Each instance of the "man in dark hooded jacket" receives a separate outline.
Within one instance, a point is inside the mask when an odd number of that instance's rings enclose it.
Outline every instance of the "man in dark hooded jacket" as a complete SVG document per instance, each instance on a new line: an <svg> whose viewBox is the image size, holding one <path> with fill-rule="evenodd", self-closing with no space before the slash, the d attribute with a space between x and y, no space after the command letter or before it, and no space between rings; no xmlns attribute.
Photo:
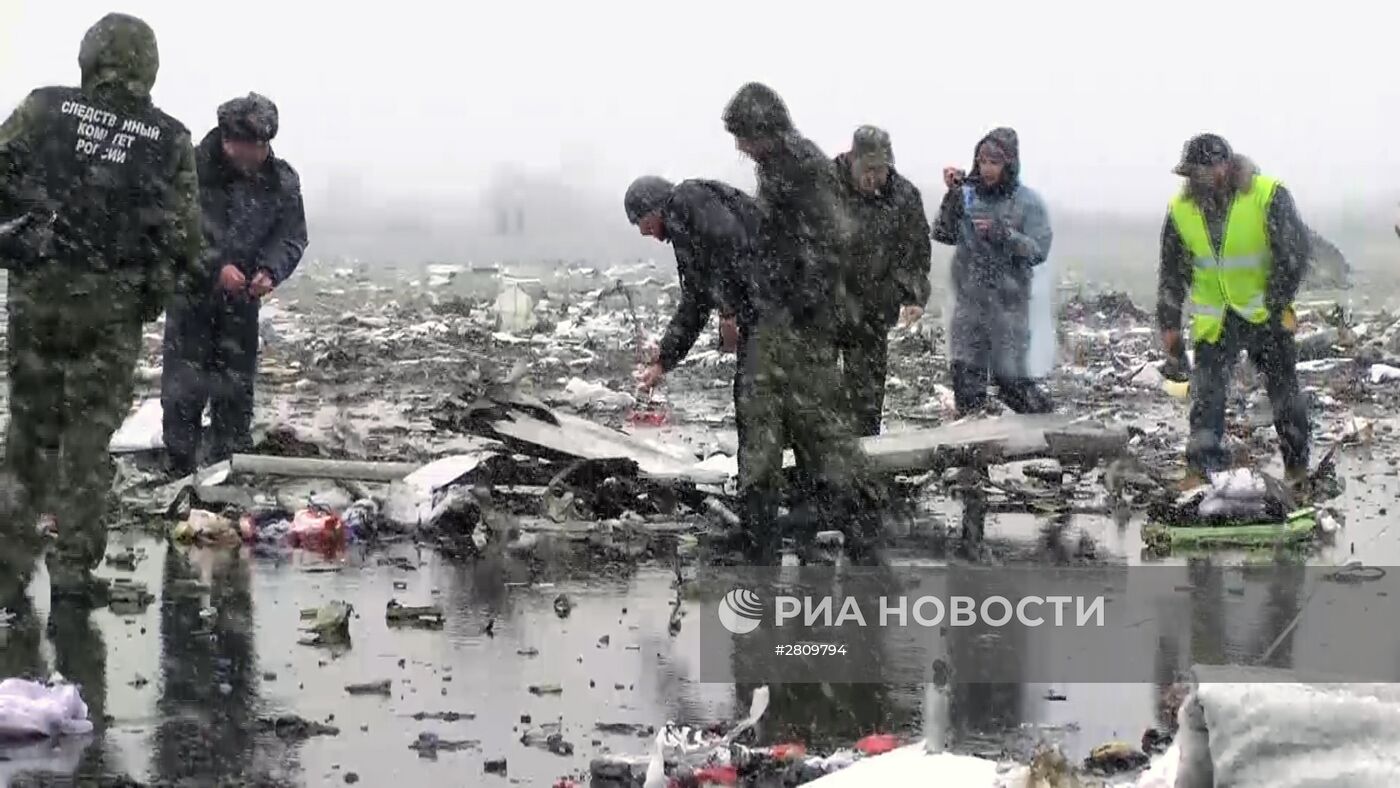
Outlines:
<svg viewBox="0 0 1400 788"><path fill-rule="evenodd" d="M57 546L48 559L53 594L83 603L101 591L90 573L104 555L106 541L105 506L114 470L108 452L109 441L130 410L144 323L157 319L176 279L194 268L200 245L195 163L188 130L153 104L150 93L160 66L156 38L148 24L129 15L109 14L87 31L80 48L81 87L45 87L32 92L0 127L0 220L19 218L20 230L9 234L1 256L8 271L10 414L6 447L8 470L22 488L17 512L0 512L0 582L23 583L31 569L36 519L43 518L57 531Z"/></svg>
<svg viewBox="0 0 1400 788"><path fill-rule="evenodd" d="M893 169L894 158L888 132L870 125L856 129L851 150L835 158L845 200L855 223L849 249L847 321L837 341L842 357L843 387L859 435L878 435L881 426L887 371L888 332L900 322L911 323L919 319L930 294L931 241L929 227L919 189Z"/></svg>
<svg viewBox="0 0 1400 788"><path fill-rule="evenodd" d="M191 474L199 462L202 414L207 402L211 411L211 441L207 460L214 462L250 448L259 334L259 302L295 272L308 243L299 177L290 164L274 155L269 144L279 131L277 106L263 96L251 94L225 103L218 109L218 124L201 142L196 150L206 249L199 274L191 278L171 304L165 332L162 389L164 439L174 475Z"/></svg>
<svg viewBox="0 0 1400 788"><path fill-rule="evenodd" d="M740 369L738 417L743 426L739 449L740 484L751 560L761 564L774 562L782 543L777 518L781 492L783 449L791 444L801 466L811 473L814 495L807 503L819 525L847 531L849 548L859 553L869 546L876 514L858 499L863 459L845 416L836 343L846 284L843 256L851 225L841 198L836 167L815 145L796 131L783 101L770 87L752 82L739 90L723 113L725 128L736 138L736 147L755 161L760 225L758 251L748 287L756 318L745 332Z"/></svg>
<svg viewBox="0 0 1400 788"><path fill-rule="evenodd" d="M932 233L935 241L957 247L952 263L953 311L949 342L954 394L959 416L979 410L986 403L989 378L996 380L1001 399L1017 413L1049 413L1053 408L1050 398L1027 373L1026 357L1030 343L1030 303L1033 268L1048 259L1052 238L1048 213L1039 195L1021 183L1018 137L1013 129L997 128L978 143L971 175L951 166L943 171L947 191Z"/></svg>
<svg viewBox="0 0 1400 788"><path fill-rule="evenodd" d="M656 176L644 176L631 183L623 202L629 220L642 234L673 245L682 295L661 342L655 359L638 373L643 388L653 388L686 357L713 310L720 313L722 338L726 350L733 351L738 340L737 325L739 311L746 311L743 277L754 256L758 227L757 207L751 197L726 184L711 180L691 179L676 185Z"/></svg>

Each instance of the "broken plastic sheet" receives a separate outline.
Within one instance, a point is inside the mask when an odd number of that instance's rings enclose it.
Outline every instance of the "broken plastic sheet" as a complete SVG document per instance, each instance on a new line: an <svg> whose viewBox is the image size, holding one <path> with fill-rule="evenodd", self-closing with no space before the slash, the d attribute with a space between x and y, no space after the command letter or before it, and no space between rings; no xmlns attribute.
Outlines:
<svg viewBox="0 0 1400 788"><path fill-rule="evenodd" d="M142 402L134 413L128 417L111 439L108 451L113 454L136 453L163 449L163 412L160 400L155 397Z"/></svg>
<svg viewBox="0 0 1400 788"><path fill-rule="evenodd" d="M1400 741L1393 735L1400 723L1400 685L1375 683L1298 683L1290 672L1271 668L1197 666L1193 672L1198 683L1181 711L1176 788L1208 788L1213 785L1228 785L1240 788L1270 788L1317 787L1378 788L1400 785Z"/></svg>
<svg viewBox="0 0 1400 788"><path fill-rule="evenodd" d="M109 444L109 454L130 454L163 449L163 411L159 397L142 400L114 434ZM210 426L210 417L207 409L201 421L204 427Z"/></svg>
<svg viewBox="0 0 1400 788"><path fill-rule="evenodd" d="M13 678L0 681L0 741L8 741L89 734L94 728L88 717L88 708L77 687L56 674L48 684Z"/></svg>
<svg viewBox="0 0 1400 788"><path fill-rule="evenodd" d="M537 322L534 312L535 301L518 283L510 283L502 291L493 304L493 311L499 330L507 333L516 334L532 330Z"/></svg>
<svg viewBox="0 0 1400 788"><path fill-rule="evenodd" d="M433 514L437 493L475 470L489 454L468 454L445 457L423 466L392 485L385 504L384 517L390 522L403 527L415 527L429 522Z"/></svg>

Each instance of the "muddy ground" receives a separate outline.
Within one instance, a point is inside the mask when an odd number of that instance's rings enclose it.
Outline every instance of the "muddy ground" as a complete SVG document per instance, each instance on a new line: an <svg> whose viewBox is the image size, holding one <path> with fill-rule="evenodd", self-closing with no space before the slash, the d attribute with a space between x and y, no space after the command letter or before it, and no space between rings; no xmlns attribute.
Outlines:
<svg viewBox="0 0 1400 788"><path fill-rule="evenodd" d="M302 553L278 558L237 551L172 547L149 533L160 525L128 513L108 552L131 546L143 557L132 572L104 566L104 576L135 576L157 597L141 612L97 610L90 618L48 609L43 575L30 591L39 614L0 631L1 675L43 675L56 668L80 683L103 729L93 742L0 751L0 776L30 771L18 784L81 784L236 785L308 784L551 785L565 777L586 785L589 761L603 752L645 754L647 726L737 719L748 701L735 686L698 682L694 626L671 633L674 570L663 562L622 568L573 553L452 562L405 542L329 563ZM496 331L484 303L503 286L498 272L438 269L397 272L310 264L267 310L258 420L261 428L288 428L334 457L421 461L482 446L481 440L437 431L428 417L445 395L522 369L538 394L608 424L621 425L625 407L563 401L561 392L574 377L622 391L637 355L623 297L592 298L618 277L631 282L642 324L654 338L664 322L669 266L594 274L515 271L542 279L522 286L553 304L538 310L545 327L513 337ZM1400 383L1370 383L1363 364L1349 363L1303 376L1315 397L1319 460L1333 442L1350 440L1337 454L1346 492L1331 502L1346 525L1335 541L1310 553L1310 563L1337 564L1355 556L1372 565L1400 565L1400 532L1393 531L1399 449L1392 438ZM1134 454L1163 473L1179 473L1187 404L1131 380L1141 363L1156 359L1150 322L1111 300L1069 313L1061 327L1064 364L1051 383L1063 408L1135 428ZM960 751L1021 755L1039 741L1058 741L1073 760L1110 738L1134 742L1157 720L1161 691L1157 685L1024 685L960 690L952 711ZM872 730L920 736L921 687L876 685L782 687L760 729L760 742L801 739L816 749L845 744ZM1143 555L1140 512L1116 519L1103 512L1050 518L1028 513L991 514L986 520L984 561L1007 563L1183 563ZM649 433L702 454L732 448L731 361L714 352L709 332L663 390L673 411L672 426ZM938 424L948 417L937 312L918 328L894 334L887 430ZM963 506L929 487L898 527L931 536L926 547L902 547L886 556L893 565L945 561L963 526ZM349 649L299 645L300 611L340 599L354 606ZM1236 417L1243 446L1280 468L1258 388L1242 373ZM390 599L443 606L442 629L390 628L382 612ZM521 743L522 736L553 722L573 752ZM282 714L334 727L320 735L259 724ZM159 327L154 327L144 368L145 395L156 392ZM134 466L124 465L123 491L137 499L152 481ZM349 694L345 686L389 680L388 694ZM414 749L425 732L462 746ZM573 602L567 619L553 609L560 593ZM1390 319L1360 317L1378 335ZM506 759L505 775L486 772L496 759ZM1304 317L1319 324L1327 303Z"/></svg>

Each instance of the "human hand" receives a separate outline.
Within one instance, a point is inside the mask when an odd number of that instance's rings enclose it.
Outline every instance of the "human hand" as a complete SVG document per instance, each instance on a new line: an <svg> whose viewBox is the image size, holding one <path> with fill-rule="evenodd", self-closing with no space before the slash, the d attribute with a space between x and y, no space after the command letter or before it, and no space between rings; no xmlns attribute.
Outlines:
<svg viewBox="0 0 1400 788"><path fill-rule="evenodd" d="M250 291L254 297L260 299L272 292L275 286L270 275L264 270L260 270L253 279L250 285Z"/></svg>
<svg viewBox="0 0 1400 788"><path fill-rule="evenodd" d="M943 177L945 185L948 189L958 188L965 182L965 171L955 167L945 167L943 171Z"/></svg>
<svg viewBox="0 0 1400 788"><path fill-rule="evenodd" d="M907 327L920 320L924 312L923 307L915 305L906 305L901 308L897 325L899 327Z"/></svg>
<svg viewBox="0 0 1400 788"><path fill-rule="evenodd" d="M732 317L722 317L719 324L719 332L721 341L720 346L721 351L725 353L733 353L737 351L739 335L736 318Z"/></svg>
<svg viewBox="0 0 1400 788"><path fill-rule="evenodd" d="M665 376L665 372L661 364L655 362L639 369L635 375L639 389L649 392L661 383Z"/></svg>
<svg viewBox="0 0 1400 788"><path fill-rule="evenodd" d="M229 295L237 295L247 290L247 278L236 265L230 263L225 265L219 272L218 281L220 287Z"/></svg>

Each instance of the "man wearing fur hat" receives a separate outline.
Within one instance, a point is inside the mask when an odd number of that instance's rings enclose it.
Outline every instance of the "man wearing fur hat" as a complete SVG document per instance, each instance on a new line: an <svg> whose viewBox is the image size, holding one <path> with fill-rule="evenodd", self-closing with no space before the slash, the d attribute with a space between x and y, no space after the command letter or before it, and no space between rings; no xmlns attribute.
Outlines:
<svg viewBox="0 0 1400 788"><path fill-rule="evenodd" d="M258 344L259 302L294 273L307 245L307 231L299 178L293 167L273 154L270 144L278 132L278 111L272 101L256 93L229 101L218 109L218 126L208 133L196 150L206 252L200 270L170 304L165 332L162 389L164 439L174 475L193 473L202 458L213 463L250 447ZM206 402L211 410L211 445L205 459L200 457L201 421Z"/></svg>
<svg viewBox="0 0 1400 788"><path fill-rule="evenodd" d="M1261 174L1250 160L1233 152L1227 141L1215 134L1202 134L1188 141L1175 173L1187 179L1182 191L1172 199L1162 232L1159 283L1158 320L1166 350L1180 355L1183 305L1189 292L1191 311L1190 334L1195 350L1195 370L1191 384L1190 435L1187 450L1190 483L1229 466L1223 443L1228 382L1240 351L1246 349L1256 368L1264 374L1288 480L1296 489L1306 487L1309 461L1309 415L1297 379L1296 320L1292 305L1305 274L1310 252L1308 231L1299 216L1290 193L1277 179Z"/></svg>

